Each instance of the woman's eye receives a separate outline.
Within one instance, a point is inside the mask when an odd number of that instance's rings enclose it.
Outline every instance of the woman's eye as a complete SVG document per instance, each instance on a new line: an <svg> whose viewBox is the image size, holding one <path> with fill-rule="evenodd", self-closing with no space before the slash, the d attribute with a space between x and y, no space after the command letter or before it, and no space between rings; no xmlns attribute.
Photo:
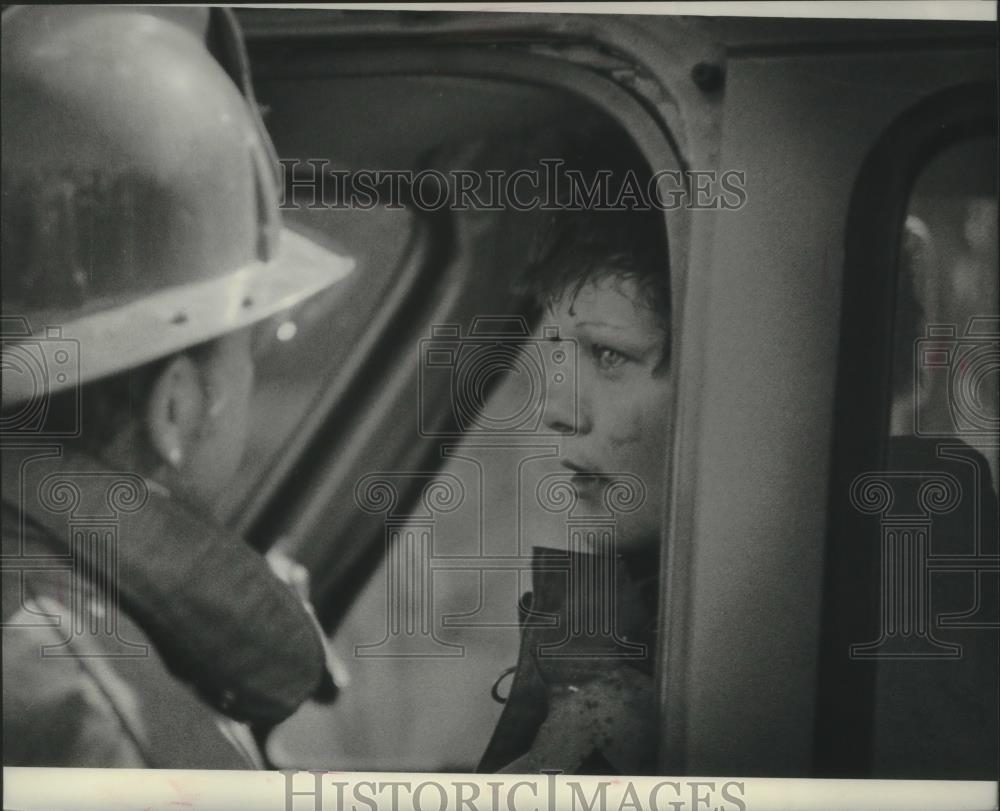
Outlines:
<svg viewBox="0 0 1000 811"><path fill-rule="evenodd" d="M618 367L628 359L627 356L617 350L607 346L596 344L591 349L599 367L605 369L612 369Z"/></svg>

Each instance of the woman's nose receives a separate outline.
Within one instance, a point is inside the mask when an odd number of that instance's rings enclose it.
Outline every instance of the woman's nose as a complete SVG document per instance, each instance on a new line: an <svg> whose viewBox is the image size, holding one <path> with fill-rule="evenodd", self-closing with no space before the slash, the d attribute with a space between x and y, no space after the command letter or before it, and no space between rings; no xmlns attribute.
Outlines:
<svg viewBox="0 0 1000 811"><path fill-rule="evenodd" d="M564 435L571 435L577 433L575 415L570 415L564 411L558 411L547 404L544 414L544 423L549 432Z"/></svg>

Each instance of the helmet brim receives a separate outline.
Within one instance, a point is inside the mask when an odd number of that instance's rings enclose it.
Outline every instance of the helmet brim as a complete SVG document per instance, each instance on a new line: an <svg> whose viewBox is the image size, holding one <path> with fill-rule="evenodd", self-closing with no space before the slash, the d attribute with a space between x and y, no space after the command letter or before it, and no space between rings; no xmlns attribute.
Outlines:
<svg viewBox="0 0 1000 811"><path fill-rule="evenodd" d="M294 306L345 278L355 269L356 259L330 250L287 227L282 229L277 254L267 262L256 262L219 277L162 290L82 316L62 317L58 310L14 315L5 312L2 354L2 404L5 409L44 395L71 389L150 362L257 323ZM9 325L16 324L17 333L9 334Z"/></svg>

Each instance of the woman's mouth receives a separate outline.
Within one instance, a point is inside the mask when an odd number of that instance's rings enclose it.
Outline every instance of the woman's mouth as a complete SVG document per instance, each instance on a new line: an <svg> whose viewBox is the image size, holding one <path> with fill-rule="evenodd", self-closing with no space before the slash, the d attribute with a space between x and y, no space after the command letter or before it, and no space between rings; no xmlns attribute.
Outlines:
<svg viewBox="0 0 1000 811"><path fill-rule="evenodd" d="M580 499L593 500L602 498L609 481L607 477L588 467L581 465L569 460L562 460L561 465L572 473L571 481Z"/></svg>

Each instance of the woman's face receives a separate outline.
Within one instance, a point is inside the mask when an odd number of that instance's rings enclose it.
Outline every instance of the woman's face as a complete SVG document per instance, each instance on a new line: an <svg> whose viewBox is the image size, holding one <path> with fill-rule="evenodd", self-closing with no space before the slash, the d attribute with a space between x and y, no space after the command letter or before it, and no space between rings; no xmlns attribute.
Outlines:
<svg viewBox="0 0 1000 811"><path fill-rule="evenodd" d="M672 388L671 375L664 369L657 370L666 342L665 332L631 280L610 278L586 284L576 297L564 296L551 306L542 323L558 326L558 340L575 345L577 360L577 386L553 388L543 418L548 429L562 434L560 462L571 473L580 511L596 515L607 514L605 495L615 474L628 474L641 480L645 490L645 501L633 512L615 511L619 549L646 547L658 543L663 501L669 412Z"/></svg>

